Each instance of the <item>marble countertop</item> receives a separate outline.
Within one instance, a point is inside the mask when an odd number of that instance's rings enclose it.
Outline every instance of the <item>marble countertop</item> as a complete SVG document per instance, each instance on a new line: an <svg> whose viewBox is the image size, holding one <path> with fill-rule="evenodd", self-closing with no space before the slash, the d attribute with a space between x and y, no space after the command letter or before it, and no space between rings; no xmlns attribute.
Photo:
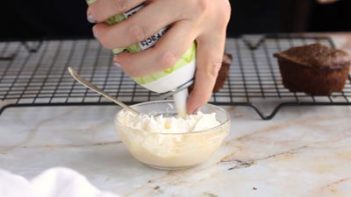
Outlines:
<svg viewBox="0 0 351 197"><path fill-rule="evenodd" d="M164 171L152 169L141 164L130 156L114 129L113 120L119 108L114 106L90 107L63 107L9 108L0 117L0 168L10 171L28 178L32 178L47 168L58 166L63 166L71 168L85 175L92 184L103 190L126 196L265 196L349 196L351 192L351 126L350 121L351 107L313 107L283 108L272 121L263 121L257 117L256 113L249 108L243 107L226 107L232 118L231 132L221 148L206 163L191 169L180 171ZM333 37L338 46L351 51L351 33Z"/></svg>

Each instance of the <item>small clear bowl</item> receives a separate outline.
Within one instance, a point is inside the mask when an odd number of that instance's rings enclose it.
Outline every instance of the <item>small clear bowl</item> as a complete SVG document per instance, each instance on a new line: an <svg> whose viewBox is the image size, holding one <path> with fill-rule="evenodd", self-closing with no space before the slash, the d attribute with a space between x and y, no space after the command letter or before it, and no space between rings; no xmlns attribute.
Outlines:
<svg viewBox="0 0 351 197"><path fill-rule="evenodd" d="M130 153L139 161L151 167L160 169L171 170L183 169L191 167L201 163L208 159L220 146L225 138L229 134L230 128L230 118L228 113L222 108L209 104L207 104L199 109L204 113L215 113L217 121L219 121L221 125L208 129L199 131L182 133L158 133L135 129L126 126L119 122L118 117L119 112L115 120L117 132L120 134L122 141L127 147ZM176 114L174 102L170 100L165 101L158 101L146 102L134 105L132 107L141 113L150 114Z"/></svg>

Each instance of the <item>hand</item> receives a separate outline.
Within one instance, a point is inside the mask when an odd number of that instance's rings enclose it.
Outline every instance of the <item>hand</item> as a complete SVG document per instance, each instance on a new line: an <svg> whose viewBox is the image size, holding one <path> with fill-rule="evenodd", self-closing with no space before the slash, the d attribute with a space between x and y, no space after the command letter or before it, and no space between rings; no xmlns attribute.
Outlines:
<svg viewBox="0 0 351 197"><path fill-rule="evenodd" d="M112 49L115 48L125 47L143 40L157 32L162 28L168 26L170 27L164 36L158 41L154 47L137 53L121 53L114 58L114 62L120 65L124 72L133 77L141 76L163 70L174 65L196 39L197 47L197 67L194 87L188 99L187 106L187 111L191 113L207 102L211 95L221 64L224 51L226 35L226 29L230 16L231 8L228 0L118 0L98 0L88 8L88 15L90 19L94 19L97 23L93 28L94 35L101 42L104 47ZM108 26L102 22L115 15L126 11L142 3L145 3L145 7L126 20L116 25Z"/></svg>

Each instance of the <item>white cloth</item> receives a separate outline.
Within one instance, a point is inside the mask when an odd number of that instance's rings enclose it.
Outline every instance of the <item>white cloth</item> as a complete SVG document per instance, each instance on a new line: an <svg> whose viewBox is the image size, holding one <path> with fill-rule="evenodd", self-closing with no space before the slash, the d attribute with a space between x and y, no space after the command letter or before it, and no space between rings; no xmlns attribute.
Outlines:
<svg viewBox="0 0 351 197"><path fill-rule="evenodd" d="M106 192L100 191L95 187L83 176L77 172L73 170L65 168L53 168L45 171L30 181L26 180L24 177L13 174L4 170L0 170L0 196L3 197L84 197L117 197L119 196Z"/></svg>

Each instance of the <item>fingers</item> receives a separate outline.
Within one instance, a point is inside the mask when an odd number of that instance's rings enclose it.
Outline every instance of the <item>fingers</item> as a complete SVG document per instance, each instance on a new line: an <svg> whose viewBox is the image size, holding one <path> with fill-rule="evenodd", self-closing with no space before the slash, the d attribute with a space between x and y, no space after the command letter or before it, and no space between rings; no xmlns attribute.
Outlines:
<svg viewBox="0 0 351 197"><path fill-rule="evenodd" d="M225 35L225 31L230 15L230 7L229 0L203 1L173 0L97 0L96 4L89 9L88 13L97 18L98 23L104 21L110 17L127 10L142 2L145 2L145 6L132 16L116 25L107 25L103 23L99 23L95 25L93 30L95 36L105 48L124 48L133 44L137 44L155 34L165 27L170 27L168 31L157 43L155 47L136 53L122 53L115 57L114 61L121 66L124 71L131 76L138 77L163 70L173 66L192 44L193 40L197 40L197 70L194 88L187 102L187 110L191 113L196 109L206 103L210 97L221 65L224 49Z"/></svg>
<svg viewBox="0 0 351 197"><path fill-rule="evenodd" d="M93 20L94 22L103 22L107 20L109 18L118 14L125 12L142 3L146 1L147 0L97 0L89 6L87 13L89 20Z"/></svg>
<svg viewBox="0 0 351 197"><path fill-rule="evenodd" d="M212 91L216 81L219 70L221 66L224 51L225 43L225 33L220 34L214 34L210 36L203 36L198 39L197 46L197 67L194 87L188 99L187 106L187 112L192 113L198 109L198 108L207 103L212 94Z"/></svg>
<svg viewBox="0 0 351 197"><path fill-rule="evenodd" d="M171 1L157 1L146 6L137 12L136 14L116 25L109 26L105 24L96 24L93 30L95 37L101 42L103 46L110 49L130 46L132 44L137 43L146 39L156 33L163 28L179 20L180 16L176 14L170 14L168 8L171 6L163 4L169 4ZM177 6L183 6L178 3Z"/></svg>
<svg viewBox="0 0 351 197"><path fill-rule="evenodd" d="M196 32L191 32L191 23L185 21L181 21L174 24L167 32L157 43L155 47L142 51L138 53L124 53L120 54L113 59L117 64L121 65L122 69L129 75L135 77L142 76L164 70L176 64L177 60L191 47L192 43L196 36Z"/></svg>

